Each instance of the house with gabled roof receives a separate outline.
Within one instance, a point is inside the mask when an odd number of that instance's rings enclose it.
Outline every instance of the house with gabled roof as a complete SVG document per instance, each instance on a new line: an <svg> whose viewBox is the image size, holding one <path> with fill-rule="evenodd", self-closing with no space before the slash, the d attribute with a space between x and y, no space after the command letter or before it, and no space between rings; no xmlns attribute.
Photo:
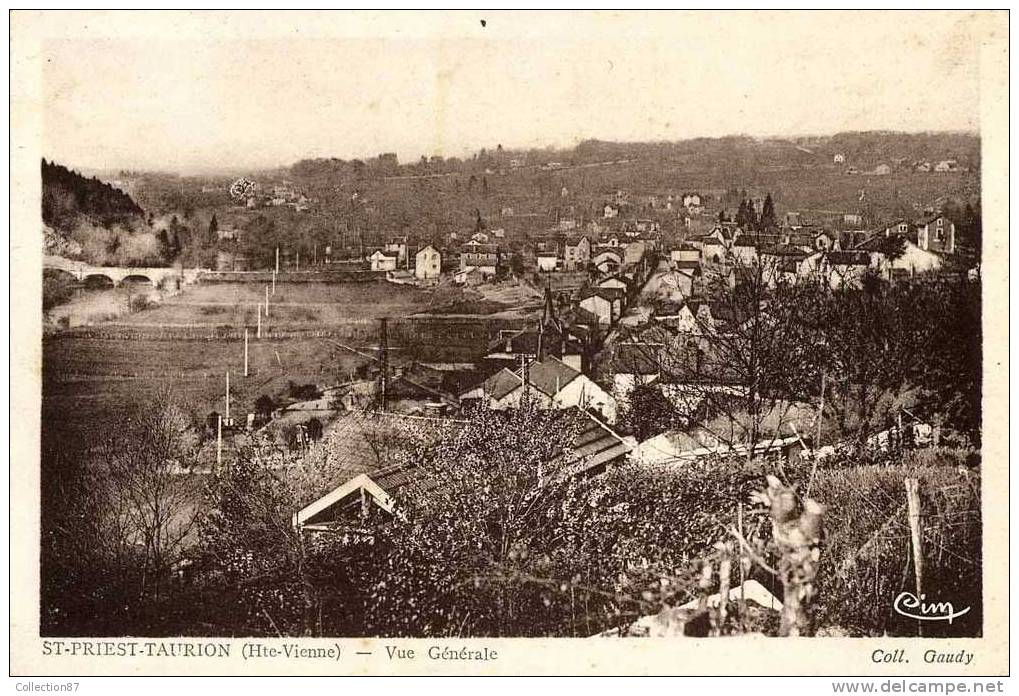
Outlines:
<svg viewBox="0 0 1019 696"><path fill-rule="evenodd" d="M308 502L293 514L293 526L301 532L343 534L353 538L370 534L365 524L366 518L376 514L398 515L399 499L405 495L427 495L439 492L440 483L409 457L397 461L343 477L338 484ZM631 448L613 429L591 412L575 408L563 410L565 417L580 418L578 431L571 442L564 444L553 467L560 470L560 475L568 478L594 476L624 462ZM457 421L458 428L463 428L467 421ZM456 438L457 431L445 434Z"/></svg>
<svg viewBox="0 0 1019 696"><path fill-rule="evenodd" d="M896 236L888 237L878 234L857 245L854 249L867 252L870 257L870 265L883 279L891 280L898 277L912 277L919 274L940 270L944 265L944 257L931 251L924 250L908 238Z"/></svg>
<svg viewBox="0 0 1019 696"><path fill-rule="evenodd" d="M672 263L685 262L690 262L699 263L701 258L701 249L686 241L671 249L669 253L669 258Z"/></svg>
<svg viewBox="0 0 1019 696"><path fill-rule="evenodd" d="M615 323L621 315L625 298L625 291L615 288L587 288L581 292L578 303L579 306L597 316L599 324L606 325Z"/></svg>
<svg viewBox="0 0 1019 696"><path fill-rule="evenodd" d="M871 265L870 255L866 250L854 249L846 251L817 252L805 258L798 263L797 276L801 279L805 278L817 281L827 285L833 289L844 287L859 287L865 274Z"/></svg>
<svg viewBox="0 0 1019 696"><path fill-rule="evenodd" d="M580 371L553 356L528 363L514 371L504 367L480 385L461 395L461 400L480 400L488 409L503 410L520 407L525 400L542 409L561 409L575 407L594 412L607 422L612 423L616 418L616 403L612 396Z"/></svg>
<svg viewBox="0 0 1019 696"><path fill-rule="evenodd" d="M955 238L955 224L941 213L930 213L916 222L917 245L922 251L950 254L954 253L956 249Z"/></svg>

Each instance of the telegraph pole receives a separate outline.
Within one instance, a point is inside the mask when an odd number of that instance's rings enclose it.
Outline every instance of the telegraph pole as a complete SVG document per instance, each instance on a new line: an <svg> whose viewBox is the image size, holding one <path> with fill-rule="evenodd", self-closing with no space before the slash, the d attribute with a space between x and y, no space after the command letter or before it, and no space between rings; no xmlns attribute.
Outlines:
<svg viewBox="0 0 1019 696"><path fill-rule="evenodd" d="M230 422L230 375L229 371L226 372L226 376L225 413L225 418L229 426Z"/></svg>
<svg viewBox="0 0 1019 696"><path fill-rule="evenodd" d="M385 413L388 409L388 361L387 338L387 318L380 318L380 361L381 373L380 384L382 409Z"/></svg>
<svg viewBox="0 0 1019 696"><path fill-rule="evenodd" d="M248 367L249 363L249 350L248 348L249 332L248 328L245 328L244 335L244 375L245 377L249 376L249 371Z"/></svg>

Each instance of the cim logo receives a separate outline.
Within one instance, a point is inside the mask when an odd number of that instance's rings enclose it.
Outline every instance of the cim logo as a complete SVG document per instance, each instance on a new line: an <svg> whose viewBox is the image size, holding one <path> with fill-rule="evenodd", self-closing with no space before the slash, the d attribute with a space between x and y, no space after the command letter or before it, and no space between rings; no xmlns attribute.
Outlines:
<svg viewBox="0 0 1019 696"><path fill-rule="evenodd" d="M896 597L893 607L897 613L908 618L924 621L947 621L950 625L953 621L971 611L969 606L957 611L952 603L944 601L938 602L926 602L926 594L921 594L918 598L915 594L908 592L903 592Z"/></svg>

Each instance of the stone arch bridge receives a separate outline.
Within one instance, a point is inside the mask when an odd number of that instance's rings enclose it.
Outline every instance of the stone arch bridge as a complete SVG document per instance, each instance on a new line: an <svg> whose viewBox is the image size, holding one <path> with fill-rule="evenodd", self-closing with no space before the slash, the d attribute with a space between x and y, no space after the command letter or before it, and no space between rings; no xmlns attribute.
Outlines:
<svg viewBox="0 0 1019 696"><path fill-rule="evenodd" d="M85 282L92 278L103 278L111 282L115 287L120 285L126 280L151 283L155 287L175 279L184 284L194 283L203 272L203 269L184 269L169 267L126 267L96 266L59 256L43 255L43 268L63 271L73 276L80 282Z"/></svg>

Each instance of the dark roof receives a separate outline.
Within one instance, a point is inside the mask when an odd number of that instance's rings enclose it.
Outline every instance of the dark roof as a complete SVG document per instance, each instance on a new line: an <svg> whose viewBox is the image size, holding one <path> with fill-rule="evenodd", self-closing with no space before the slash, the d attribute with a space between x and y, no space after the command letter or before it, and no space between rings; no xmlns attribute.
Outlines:
<svg viewBox="0 0 1019 696"><path fill-rule="evenodd" d="M678 261L673 264L677 270L682 270L684 269L695 270L700 273L701 266L699 262L695 261Z"/></svg>
<svg viewBox="0 0 1019 696"><path fill-rule="evenodd" d="M835 265L869 265L870 261L870 257L866 252L850 250L850 251L835 251L826 253L826 258L829 263Z"/></svg>
<svg viewBox="0 0 1019 696"><path fill-rule="evenodd" d="M516 374L505 368L503 368L485 381L483 385L484 392L495 399L501 399L522 385L522 379Z"/></svg>
<svg viewBox="0 0 1019 696"><path fill-rule="evenodd" d="M497 245L485 244L477 244L475 245L464 245L461 249L461 253L493 254L497 254L499 250Z"/></svg>
<svg viewBox="0 0 1019 696"><path fill-rule="evenodd" d="M649 375L659 374L661 370L659 363L658 356L661 345L648 343L621 343L616 346L615 353L612 363L613 370L617 373Z"/></svg>
<svg viewBox="0 0 1019 696"><path fill-rule="evenodd" d="M798 247L790 244L776 244L761 249L762 254L774 256L787 256L803 258L808 254Z"/></svg>
<svg viewBox="0 0 1019 696"><path fill-rule="evenodd" d="M561 389L582 374L555 357L549 357L540 362L534 362L528 368L528 382L549 396L553 396Z"/></svg>
<svg viewBox="0 0 1019 696"><path fill-rule="evenodd" d="M620 462L631 448L609 426L603 423L590 414L579 409L570 409L581 413L586 421L574 441L571 458L577 463L572 467L571 475L575 475L587 472L596 472L605 468L609 465Z"/></svg>
<svg viewBox="0 0 1019 696"><path fill-rule="evenodd" d="M587 288L581 291L578 300L583 300L593 296L598 296L611 302L625 298L625 291L621 288L613 288L595 287L593 288Z"/></svg>
<svg viewBox="0 0 1019 696"><path fill-rule="evenodd" d="M920 218L916 223L918 225L925 225L939 218L945 217L942 213L938 212L927 214Z"/></svg>
<svg viewBox="0 0 1019 696"><path fill-rule="evenodd" d="M537 355L539 342L544 342L543 349L554 350L560 346L563 340L563 334L557 323L549 321L542 332L539 328L528 328L507 334L503 333L499 338L489 343L487 347L487 353L508 353ZM509 349L507 352L507 344L509 344Z"/></svg>

